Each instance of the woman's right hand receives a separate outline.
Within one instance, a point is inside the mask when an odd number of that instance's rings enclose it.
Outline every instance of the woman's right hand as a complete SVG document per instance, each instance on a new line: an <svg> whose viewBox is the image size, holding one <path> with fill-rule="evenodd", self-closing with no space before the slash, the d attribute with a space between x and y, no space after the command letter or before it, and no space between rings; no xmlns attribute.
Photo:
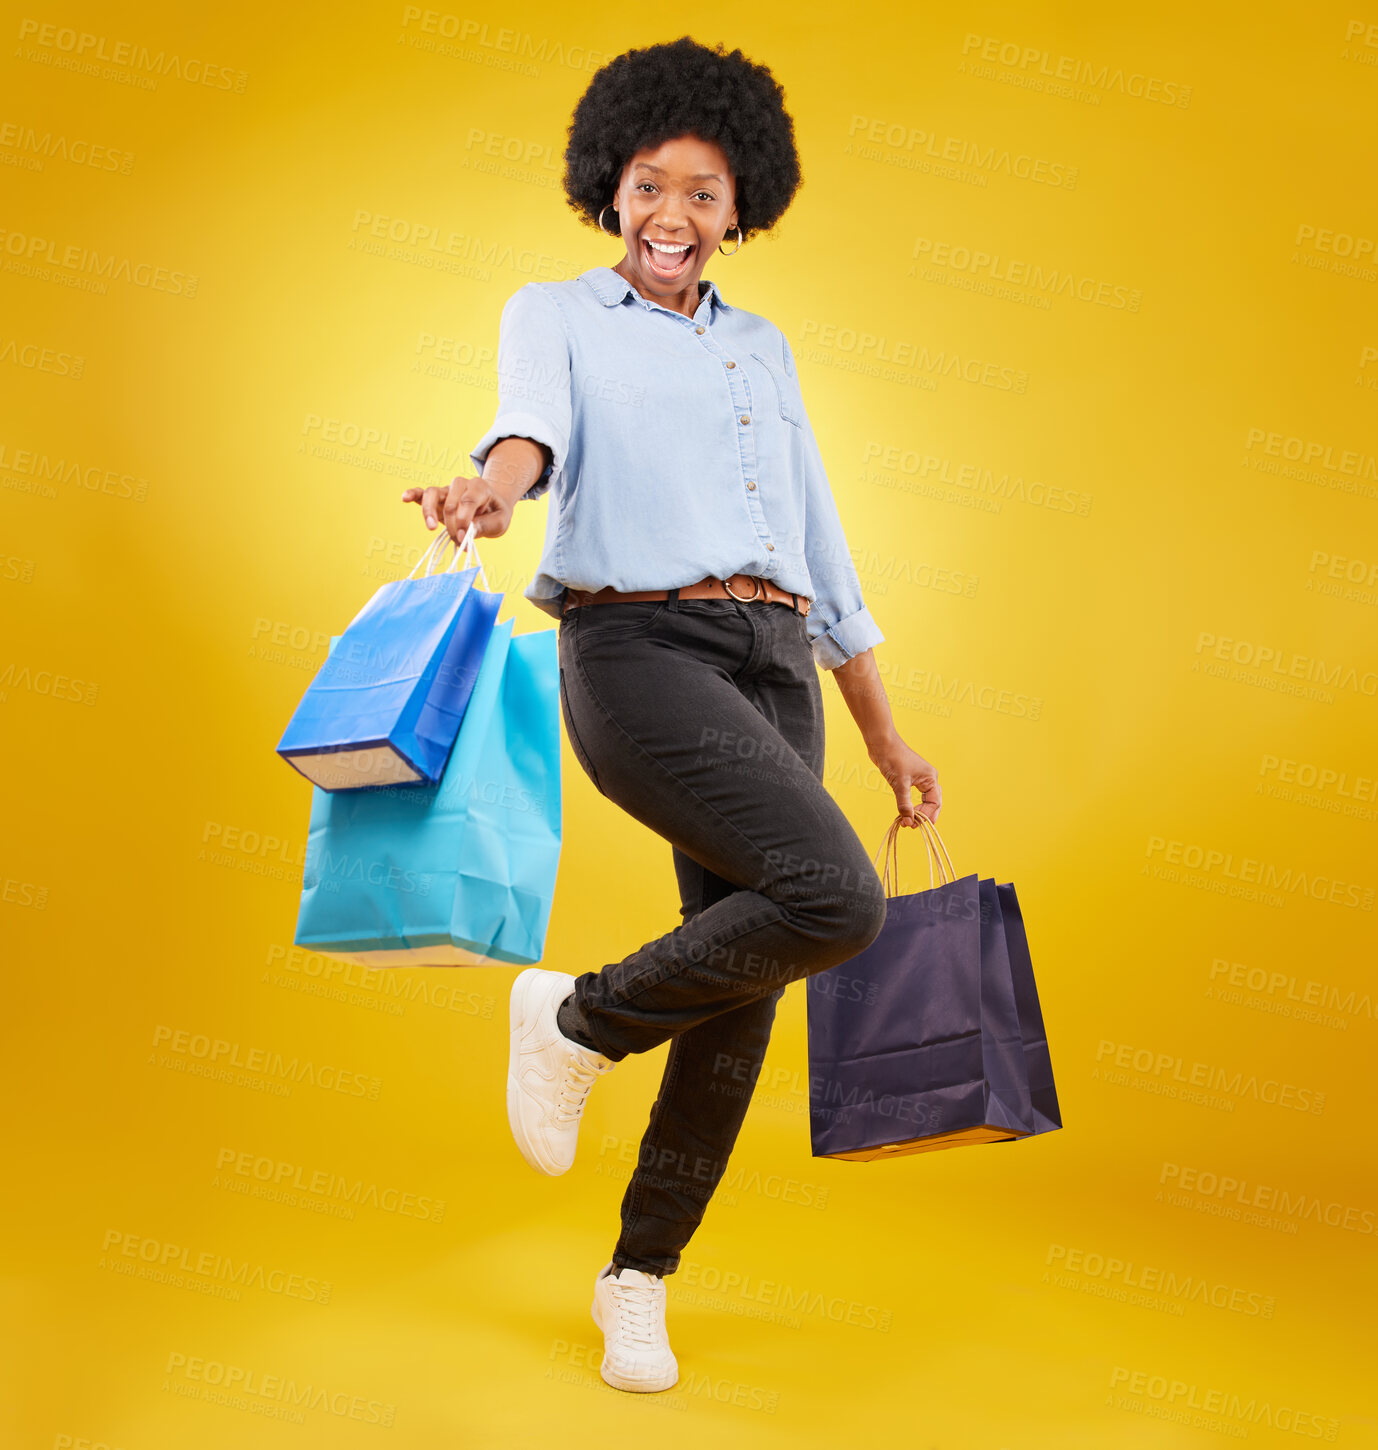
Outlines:
<svg viewBox="0 0 1378 1450"><path fill-rule="evenodd" d="M476 538L495 537L505 533L510 524L513 505L510 499L482 477L456 477L448 487L408 488L402 496L402 501L420 504L427 529L434 530L441 521L457 545L461 542L472 521Z"/></svg>

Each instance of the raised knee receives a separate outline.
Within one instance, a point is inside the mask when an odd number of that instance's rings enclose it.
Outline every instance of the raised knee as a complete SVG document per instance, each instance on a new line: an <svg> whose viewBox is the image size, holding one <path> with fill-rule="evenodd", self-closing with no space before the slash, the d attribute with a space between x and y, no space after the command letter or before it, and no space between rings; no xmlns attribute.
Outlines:
<svg viewBox="0 0 1378 1450"><path fill-rule="evenodd" d="M860 889L821 894L806 909L822 951L815 970L823 970L846 961L860 953L876 939L886 920L885 898L877 877L874 892Z"/></svg>
<svg viewBox="0 0 1378 1450"><path fill-rule="evenodd" d="M846 953L846 960L865 950L879 935L886 921L886 900L879 890L875 894L857 895L850 900L840 925L835 945Z"/></svg>

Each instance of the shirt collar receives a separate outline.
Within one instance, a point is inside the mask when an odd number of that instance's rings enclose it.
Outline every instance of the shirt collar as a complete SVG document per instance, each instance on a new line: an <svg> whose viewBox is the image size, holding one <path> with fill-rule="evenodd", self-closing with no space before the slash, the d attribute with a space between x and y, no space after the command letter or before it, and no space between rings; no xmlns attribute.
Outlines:
<svg viewBox="0 0 1378 1450"><path fill-rule="evenodd" d="M580 275L580 280L586 283L603 304L610 307L619 304L629 294L641 301L645 301L623 276L610 267L603 266L590 269ZM700 279L707 284L707 295L711 296L717 307L727 310L734 310L724 300L716 283L710 279Z"/></svg>

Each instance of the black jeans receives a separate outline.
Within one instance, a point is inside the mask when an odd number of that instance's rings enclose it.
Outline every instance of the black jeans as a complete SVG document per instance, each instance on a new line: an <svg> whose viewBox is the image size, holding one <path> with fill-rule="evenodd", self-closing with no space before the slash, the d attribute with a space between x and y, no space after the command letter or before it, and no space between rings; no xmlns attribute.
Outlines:
<svg viewBox="0 0 1378 1450"><path fill-rule="evenodd" d="M824 745L822 697L804 616L787 603L681 598L591 604L572 609L559 622L561 708L573 750L598 791L671 843L682 902L682 925L617 962L579 976L557 1019L564 1034L615 1059L672 1041L660 1089L623 1202L613 1263L660 1275L673 1273L726 1167L764 1059L778 1001L788 983L847 961L874 940L885 919L885 900L877 871L855 831L822 784ZM608 882L609 907L636 883Z"/></svg>

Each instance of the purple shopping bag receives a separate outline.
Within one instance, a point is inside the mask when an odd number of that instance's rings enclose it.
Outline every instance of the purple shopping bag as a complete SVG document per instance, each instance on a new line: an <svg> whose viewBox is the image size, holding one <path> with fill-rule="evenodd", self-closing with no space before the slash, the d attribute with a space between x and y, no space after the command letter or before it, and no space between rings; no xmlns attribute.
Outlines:
<svg viewBox="0 0 1378 1450"><path fill-rule="evenodd" d="M897 816L884 841L887 920L880 934L864 951L835 969L808 978L807 995L811 1139L813 1156L865 1161L963 1145L1017 1139L1039 1130L1030 1090L1028 1059L1000 888L974 874L957 878L933 825L921 816L932 884L935 859L943 879L926 891L897 895Z"/></svg>
<svg viewBox="0 0 1378 1450"><path fill-rule="evenodd" d="M1061 1129L1062 1123L1045 1029L1022 913L1013 883L996 886L1001 910L1019 1020L1036 1134Z"/></svg>

